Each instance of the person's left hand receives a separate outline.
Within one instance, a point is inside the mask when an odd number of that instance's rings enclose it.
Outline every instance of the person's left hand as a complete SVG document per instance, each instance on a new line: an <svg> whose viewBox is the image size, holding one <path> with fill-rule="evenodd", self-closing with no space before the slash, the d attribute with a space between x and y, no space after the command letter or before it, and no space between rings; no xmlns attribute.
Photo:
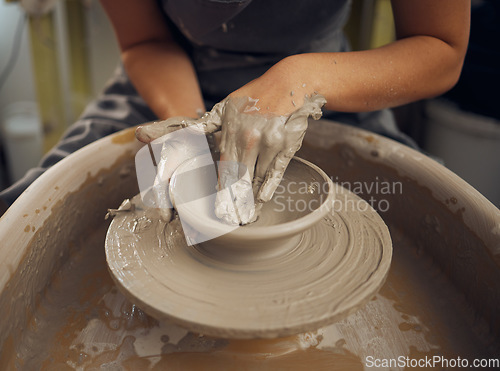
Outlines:
<svg viewBox="0 0 500 371"><path fill-rule="evenodd" d="M177 167L187 160L194 157L198 156L203 149L203 143L199 140L205 140L204 134L212 133L219 130L221 125L221 112L224 105L222 101L216 105L210 112L206 112L203 116L197 119L186 117L174 117L161 121L139 126L136 130L136 136L138 140L145 143L149 143L168 134L176 133L170 136L162 142L160 158L157 165L156 174L152 188L154 196L155 207L159 209L160 215L167 222L173 217L171 200L170 200L168 187L172 176ZM188 132L177 132L179 129L190 127Z"/></svg>
<svg viewBox="0 0 500 371"><path fill-rule="evenodd" d="M144 143L149 143L156 139L180 129L197 124L206 135L220 130L222 113L225 102L224 100L214 105L213 109L205 113L200 118L180 117L172 117L165 120L159 121L144 125L138 126L135 133L137 139Z"/></svg>

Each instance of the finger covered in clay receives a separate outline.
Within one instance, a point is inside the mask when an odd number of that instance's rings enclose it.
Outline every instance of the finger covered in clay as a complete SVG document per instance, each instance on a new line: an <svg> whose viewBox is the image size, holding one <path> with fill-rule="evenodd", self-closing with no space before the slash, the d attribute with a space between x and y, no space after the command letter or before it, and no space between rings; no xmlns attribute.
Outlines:
<svg viewBox="0 0 500 371"><path fill-rule="evenodd" d="M212 133L220 129L222 112L225 102L224 100L214 106L211 111L208 111L199 118L181 117L183 116L173 117L137 127L135 135L138 140L145 143L150 143L150 142L175 131L190 126L195 126L202 129L205 134Z"/></svg>

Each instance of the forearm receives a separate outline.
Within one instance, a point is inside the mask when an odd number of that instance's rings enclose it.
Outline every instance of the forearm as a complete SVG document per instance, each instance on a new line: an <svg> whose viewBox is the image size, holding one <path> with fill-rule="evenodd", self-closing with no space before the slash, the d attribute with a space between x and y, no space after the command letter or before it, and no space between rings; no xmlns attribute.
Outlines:
<svg viewBox="0 0 500 371"><path fill-rule="evenodd" d="M328 102L326 108L331 110L349 112L371 111L395 106L441 94L452 87L459 77L467 47L470 15L470 0L420 0L416 1L400 0L392 0L398 41L377 49L357 52L333 53L314 53L294 55L284 59L275 65L262 76L234 92L233 96L247 95L258 99L261 111L286 115L302 104L305 94L319 93L325 96Z"/></svg>
<svg viewBox="0 0 500 371"><path fill-rule="evenodd" d="M345 112L354 112L369 111L396 106L442 94L455 84L460 74L463 58L463 52L436 38L425 36L416 36L400 40L381 48L367 51L340 53L303 54L294 56L284 61L284 69L299 70L308 93L315 91L324 95L327 99L326 109Z"/></svg>
<svg viewBox="0 0 500 371"><path fill-rule="evenodd" d="M367 111L400 105L414 101L439 95L450 89L458 80L467 48L470 17L470 0L422 0L416 1L392 0L396 30L398 41L377 49L352 53L325 55L320 56L317 62L323 66L324 76L317 76L315 81L318 91L323 91L329 102L328 108L340 111ZM333 64L328 68L329 63Z"/></svg>
<svg viewBox="0 0 500 371"><path fill-rule="evenodd" d="M174 116L180 116L197 117L200 111L204 112L205 108L195 71L190 60L183 50L175 44L161 41L149 41L132 46L122 52L122 60L129 76L135 87L143 98L160 119L164 119Z"/></svg>
<svg viewBox="0 0 500 371"><path fill-rule="evenodd" d="M149 106L159 118L164 119L174 116L184 116L197 117L199 111L205 111L202 97L195 72L189 57L181 47L177 45L166 26L157 2L153 0L100 0L113 26L121 52L121 56L126 70L133 84Z"/></svg>

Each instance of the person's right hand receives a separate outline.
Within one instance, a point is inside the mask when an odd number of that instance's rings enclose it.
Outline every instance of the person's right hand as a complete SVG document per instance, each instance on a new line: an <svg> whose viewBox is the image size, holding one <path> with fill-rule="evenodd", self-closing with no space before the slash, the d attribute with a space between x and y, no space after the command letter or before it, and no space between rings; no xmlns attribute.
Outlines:
<svg viewBox="0 0 500 371"><path fill-rule="evenodd" d="M216 215L230 224L246 224L255 220L263 203L268 202L272 197L279 184L290 161L301 146L304 135L308 125L308 117L312 116L315 120L321 117L321 108L326 101L321 95L315 95L311 97L305 97L303 105L288 115L278 115L267 113L263 113L256 109L256 100L247 97L229 98L224 106L221 129L222 133L220 147L221 161L219 165L219 190L229 189L233 184L232 192L218 192L216 206ZM245 180L242 170L241 163L248 173Z"/></svg>

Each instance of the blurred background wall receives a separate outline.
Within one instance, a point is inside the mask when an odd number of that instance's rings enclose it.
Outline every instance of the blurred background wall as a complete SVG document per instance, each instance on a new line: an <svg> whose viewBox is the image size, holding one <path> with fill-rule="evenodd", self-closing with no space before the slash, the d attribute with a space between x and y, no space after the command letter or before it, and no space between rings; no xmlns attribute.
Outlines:
<svg viewBox="0 0 500 371"><path fill-rule="evenodd" d="M111 74L119 60L118 50L111 27L98 1L65 0L40 2L49 4L51 11L39 15L35 0L23 2L0 0L0 137L0 189L21 177L26 170L36 165L43 153L55 144L67 126L74 122L90 99L98 94ZM28 17L31 11L36 13Z"/></svg>

